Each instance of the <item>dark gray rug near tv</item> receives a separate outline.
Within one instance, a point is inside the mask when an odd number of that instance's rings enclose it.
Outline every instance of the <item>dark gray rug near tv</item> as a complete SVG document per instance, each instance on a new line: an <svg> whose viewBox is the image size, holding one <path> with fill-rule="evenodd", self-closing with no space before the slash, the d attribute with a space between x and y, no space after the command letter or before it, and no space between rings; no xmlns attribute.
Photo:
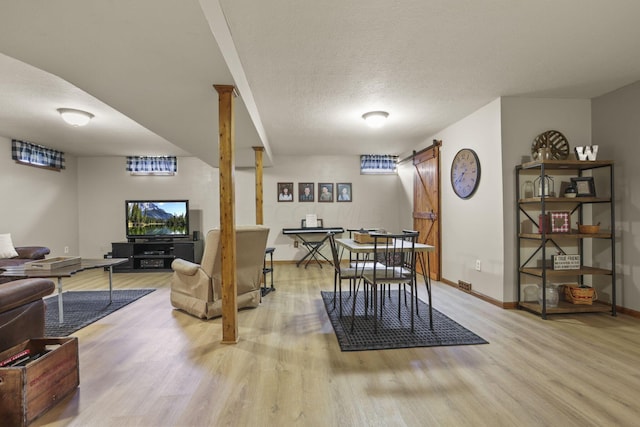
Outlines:
<svg viewBox="0 0 640 427"><path fill-rule="evenodd" d="M128 289L126 290L113 290L112 303L109 302L109 291L73 291L63 292L64 322L60 325L58 311L58 294L45 298L46 309L45 320L45 337L64 337L118 310L155 290L156 289Z"/></svg>
<svg viewBox="0 0 640 427"><path fill-rule="evenodd" d="M383 318L378 320L378 330L375 334L372 310L370 309L366 319L364 315L364 292L359 292L356 301L355 321L353 333L351 331L353 300L348 291L342 293L343 305L343 315L340 319L338 300L334 311L333 307L334 292L321 292L325 307L335 332L342 351L358 351L420 347L488 344L488 342L435 309L433 309L433 331L429 327L428 305L419 299L419 316L414 317L415 327L412 333L410 327L410 314L409 307L402 307L400 320L398 316L398 294L396 290L391 292L391 299L386 298L383 314Z"/></svg>

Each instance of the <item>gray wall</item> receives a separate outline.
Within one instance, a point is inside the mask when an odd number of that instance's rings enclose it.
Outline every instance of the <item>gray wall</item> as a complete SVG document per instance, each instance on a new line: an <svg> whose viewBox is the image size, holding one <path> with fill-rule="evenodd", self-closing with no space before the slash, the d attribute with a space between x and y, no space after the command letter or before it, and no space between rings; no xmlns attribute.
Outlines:
<svg viewBox="0 0 640 427"><path fill-rule="evenodd" d="M639 231L640 215L640 170L637 160L640 156L640 82L633 84L592 100L593 124L593 143L599 145L598 158L615 160L615 198L616 220L615 228L617 241L616 248L616 261L618 304L640 312L640 235Z"/></svg>

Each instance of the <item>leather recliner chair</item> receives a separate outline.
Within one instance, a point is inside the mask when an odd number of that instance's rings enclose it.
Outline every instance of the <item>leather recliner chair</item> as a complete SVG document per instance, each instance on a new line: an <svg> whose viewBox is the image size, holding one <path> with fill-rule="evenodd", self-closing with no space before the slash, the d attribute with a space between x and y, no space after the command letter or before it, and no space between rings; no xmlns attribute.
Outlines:
<svg viewBox="0 0 640 427"><path fill-rule="evenodd" d="M45 305L43 297L52 293L56 287L53 281L44 278L27 278L0 284L0 351L4 350L31 338L44 337L45 317Z"/></svg>
<svg viewBox="0 0 640 427"><path fill-rule="evenodd" d="M221 295L222 290L221 271L221 252L220 229L213 229L207 233L202 261L198 264L177 258L172 263L173 274L171 284L171 303L175 307L200 318L206 319L221 316L222 312ZM262 272L269 228L261 226L236 226L236 259L237 301L238 308L256 307L260 304Z"/></svg>

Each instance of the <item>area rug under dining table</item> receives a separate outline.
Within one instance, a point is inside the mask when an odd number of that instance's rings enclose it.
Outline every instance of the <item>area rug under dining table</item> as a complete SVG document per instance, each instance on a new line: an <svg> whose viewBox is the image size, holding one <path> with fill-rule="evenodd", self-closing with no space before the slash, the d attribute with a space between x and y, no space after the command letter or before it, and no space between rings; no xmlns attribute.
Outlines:
<svg viewBox="0 0 640 427"><path fill-rule="evenodd" d="M154 291L156 289L125 289L123 290L113 290L112 302L109 301L109 291L71 291L63 292L64 314L64 322L59 324L58 305L58 294L43 299L46 305L45 324L45 337L64 337L108 315Z"/></svg>
<svg viewBox="0 0 640 427"><path fill-rule="evenodd" d="M351 332L353 300L349 292L342 292L343 308L343 316L339 317L339 300L334 310L334 292L321 291L325 307L342 351L351 351L374 350L420 347L489 344L484 339L464 327L437 310L433 308L433 331L429 327L428 304L418 299L418 306L419 316L414 316L414 332L410 328L411 317L409 307L402 307L400 319L398 316L398 295L397 291L391 293L391 297L386 297L382 318L378 320L377 332L374 331L373 309L370 309L366 318L363 291L358 294L356 300L355 320L353 332Z"/></svg>

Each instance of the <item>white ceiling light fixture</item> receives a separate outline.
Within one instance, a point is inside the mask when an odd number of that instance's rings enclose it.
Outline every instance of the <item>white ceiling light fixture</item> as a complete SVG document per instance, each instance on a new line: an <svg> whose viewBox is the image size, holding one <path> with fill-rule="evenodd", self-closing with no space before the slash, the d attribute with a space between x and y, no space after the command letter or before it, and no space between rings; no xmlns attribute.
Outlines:
<svg viewBox="0 0 640 427"><path fill-rule="evenodd" d="M389 113L385 111L373 111L365 113L361 116L366 121L367 125L373 128L377 128L382 127L385 123L389 115Z"/></svg>
<svg viewBox="0 0 640 427"><path fill-rule="evenodd" d="M94 115L88 112L80 110L67 108L60 108L56 110L60 113L63 120L67 123L75 127L83 126L87 125Z"/></svg>

